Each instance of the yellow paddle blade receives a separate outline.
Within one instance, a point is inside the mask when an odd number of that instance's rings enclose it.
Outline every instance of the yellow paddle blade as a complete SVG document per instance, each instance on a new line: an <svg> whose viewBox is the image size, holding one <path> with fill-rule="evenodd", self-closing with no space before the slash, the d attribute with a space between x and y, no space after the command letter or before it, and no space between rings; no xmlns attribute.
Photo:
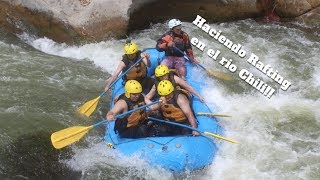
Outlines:
<svg viewBox="0 0 320 180"><path fill-rule="evenodd" d="M219 135L208 132L204 132L204 134L212 136L216 138L220 139L233 143L239 144L240 143L235 140L228 138L223 137Z"/></svg>
<svg viewBox="0 0 320 180"><path fill-rule="evenodd" d="M233 117L231 115L223 114L216 114L210 113L198 112L197 115L209 116L218 117Z"/></svg>
<svg viewBox="0 0 320 180"><path fill-rule="evenodd" d="M85 115L85 116L89 117L93 112L96 108L100 98L102 97L100 96L87 102L82 106L78 109L78 112Z"/></svg>
<svg viewBox="0 0 320 180"><path fill-rule="evenodd" d="M94 127L93 125L91 126L84 127L82 126L77 126L71 127L55 132L51 135L51 141L53 145L56 149L59 149L71 144L77 141L83 137L88 131Z"/></svg>
<svg viewBox="0 0 320 180"><path fill-rule="evenodd" d="M211 70L206 69L207 73L212 76L214 76L221 79L226 80L232 80L233 79L232 76L226 73L214 71L209 71Z"/></svg>

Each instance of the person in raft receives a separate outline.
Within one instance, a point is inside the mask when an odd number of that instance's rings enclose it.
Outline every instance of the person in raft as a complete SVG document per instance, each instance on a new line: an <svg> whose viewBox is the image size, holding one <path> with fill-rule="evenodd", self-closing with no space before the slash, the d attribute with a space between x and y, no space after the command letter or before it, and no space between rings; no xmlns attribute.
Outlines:
<svg viewBox="0 0 320 180"><path fill-rule="evenodd" d="M181 21L177 19L171 19L168 23L169 28L170 30L161 36L157 41L156 47L158 51L165 51L165 56L161 64L165 65L171 69L174 68L178 70L180 76L184 81L186 77L186 69L185 65L184 54L183 54L173 47L179 48L182 52L186 52L189 57L191 57L190 61L196 64L200 63L198 61L194 59L192 48L189 37L187 33L181 30Z"/></svg>
<svg viewBox="0 0 320 180"><path fill-rule="evenodd" d="M142 93L142 86L138 81L134 80L128 80L125 85L125 92L115 99L115 104L113 108L107 113L106 118L107 120L111 121L115 120L114 117L119 114L126 112L141 106L145 105L144 96L140 93ZM119 134L121 138L140 138L148 136L147 115L146 109L145 108L134 112L124 117L116 119L114 128L114 131Z"/></svg>
<svg viewBox="0 0 320 180"><path fill-rule="evenodd" d="M161 104L156 104L148 107L153 111L159 110L162 117L167 120L183 124L190 124L193 128L197 128L197 124L196 119L193 112L191 108L191 103L188 98L188 94L181 90L175 89L172 83L168 80L163 80L158 83L157 89L158 93L161 97L160 96L160 100L162 100ZM186 134L190 134L190 130L186 128L180 128L182 127L162 123L162 127L157 130L163 131L155 135L157 136L166 136ZM192 134L196 136L201 135L196 131L192 131ZM145 101L148 104L152 102L147 98Z"/></svg>
<svg viewBox="0 0 320 180"><path fill-rule="evenodd" d="M166 66L164 65L160 65L156 67L155 72L155 77L154 84L151 89L150 92L144 97L150 100L155 96L157 92L156 88L161 80L169 80L177 90L182 89L187 91L197 96L201 102L204 102L204 98L191 86L185 82L182 78L179 77L175 69L170 69Z"/></svg>
<svg viewBox="0 0 320 180"><path fill-rule="evenodd" d="M151 67L151 63L149 59L149 55L148 53L144 53L142 54L137 45L129 40L126 44L125 43L124 50L125 54L122 57L122 59L111 78L107 83L105 87L105 91L108 91L110 87L109 87L111 83L113 83L118 76L122 71L124 72L128 69L137 61L141 58L143 58L144 59L140 62L133 68L124 76L123 77L124 82L128 81L129 80L137 80L142 86L144 91L145 90L150 90L153 84L153 79L149 77L147 77L147 67Z"/></svg>

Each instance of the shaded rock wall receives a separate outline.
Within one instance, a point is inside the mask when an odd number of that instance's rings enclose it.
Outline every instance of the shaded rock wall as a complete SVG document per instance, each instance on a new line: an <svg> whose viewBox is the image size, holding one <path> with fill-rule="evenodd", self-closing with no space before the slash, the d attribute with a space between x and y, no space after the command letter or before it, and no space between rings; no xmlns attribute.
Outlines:
<svg viewBox="0 0 320 180"><path fill-rule="evenodd" d="M198 14L207 19L208 22L227 21L249 18L261 17L271 13L279 14L273 17L295 17L304 13L320 5L320 0L200 0L196 1L192 0L94 0L34 0L30 1L20 0L0 0L0 28L16 33L19 32L27 32L41 37L45 36L58 42L75 43L80 43L83 41L99 41L111 37L122 38L133 30L146 28L152 23L164 22L172 18L178 18L184 21L192 21Z"/></svg>
<svg viewBox="0 0 320 180"><path fill-rule="evenodd" d="M36 10L31 11L31 10L23 6L19 5L15 6L11 6L10 4L4 2L0 2L0 27L14 33L28 32L28 33L40 35L41 36L54 37L53 39L59 42L65 42L76 41L75 37L77 36L77 32L70 25L52 17L52 14L47 13Z"/></svg>
<svg viewBox="0 0 320 180"><path fill-rule="evenodd" d="M149 26L150 23L154 23L163 22L171 18L178 18L184 21L193 21L197 14L205 18L211 22L217 22L228 21L248 18L261 16L261 9L259 5L256 0L200 0L196 1L192 0L155 0L149 1L137 0L133 0L133 4L131 6L129 10L129 29L143 29Z"/></svg>

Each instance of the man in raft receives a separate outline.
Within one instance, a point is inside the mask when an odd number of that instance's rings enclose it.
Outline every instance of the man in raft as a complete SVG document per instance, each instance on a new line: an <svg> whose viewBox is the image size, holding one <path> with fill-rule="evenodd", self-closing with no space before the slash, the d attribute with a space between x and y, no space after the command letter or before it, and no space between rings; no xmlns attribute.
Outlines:
<svg viewBox="0 0 320 180"><path fill-rule="evenodd" d="M165 65L171 69L174 68L178 70L179 72L180 77L184 80L185 80L186 74L186 69L185 65L184 54L178 51L175 47L179 49L183 52L186 52L189 57L191 57L192 64L193 63L198 64L199 62L194 59L192 48L189 37L187 33L181 30L181 21L177 19L171 19L168 23L169 28L170 30L161 36L157 41L156 47L158 51L165 51L165 57L161 64Z"/></svg>
<svg viewBox="0 0 320 180"><path fill-rule="evenodd" d="M152 110L159 110L163 118L167 120L183 124L190 124L193 128L197 128L197 122L190 105L191 105L188 95L184 91L176 89L170 81L166 80L159 81L157 88L158 94L161 96L160 99L163 103L150 106L148 107ZM186 134L190 133L190 129L182 128L181 127L168 124L162 124L161 131L163 131L156 135L165 136ZM192 134L197 136L200 135L198 131L192 131ZM146 99L147 104L151 103L151 100Z"/></svg>
<svg viewBox="0 0 320 180"><path fill-rule="evenodd" d="M106 119L110 121L116 120L113 118L118 114L126 112L146 104L144 100L144 96L141 94L142 90L142 86L138 81L134 80L128 80L125 85L125 93L121 94L118 98L115 99L115 104L113 108L106 114ZM121 118L118 118L115 123L114 129L116 133L118 132L121 138L140 138L148 136L147 127L147 113L145 108L134 112L133 113Z"/></svg>
<svg viewBox="0 0 320 180"><path fill-rule="evenodd" d="M177 70L172 69L168 70L170 69L166 66L164 65L160 65L156 67L155 72L155 77L154 84L151 89L149 93L144 97L147 98L150 100L156 95L156 88L161 80L168 80L172 83L176 90L177 89L182 89L187 91L195 95L199 98L201 102L204 102L204 98L193 88L188 84L181 78L178 75L176 71Z"/></svg>
<svg viewBox="0 0 320 180"><path fill-rule="evenodd" d="M139 49L138 51L138 46L134 43L130 41L129 41L125 44L124 49L125 54L122 57L122 59L111 78L107 83L105 87L105 91L108 91L110 84L115 81L115 80L119 75L122 71L124 72L128 69L136 62L141 58L143 58L144 59L140 62L127 73L124 77L124 83L128 80L136 80L142 85L143 89L149 91L151 88L153 84L153 79L149 77L147 77L147 66L150 67L151 65L149 58L149 54L147 53L143 53L143 55Z"/></svg>

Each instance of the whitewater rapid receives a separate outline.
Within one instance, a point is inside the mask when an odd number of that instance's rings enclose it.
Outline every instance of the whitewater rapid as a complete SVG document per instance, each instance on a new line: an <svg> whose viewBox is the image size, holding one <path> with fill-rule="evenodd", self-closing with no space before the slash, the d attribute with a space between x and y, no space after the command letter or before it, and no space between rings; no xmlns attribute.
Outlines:
<svg viewBox="0 0 320 180"><path fill-rule="evenodd" d="M312 34L285 24L261 24L251 20L244 20L235 22L215 24L210 24L211 27L221 30L223 34L233 41L238 42L249 52L254 52L265 63L277 68L278 72L292 83L291 87L284 91L280 90L280 86L274 81L224 46L216 42L200 29L191 23L183 23L183 29L192 37L198 38L208 46L218 50L227 58L232 58L234 63L239 67L247 69L262 80L274 86L276 91L270 99L257 91L251 86L239 78L237 74L232 73L212 59L205 53L194 47L195 58L209 70L220 71L232 75L234 80L229 82L209 77L202 79L207 83L201 93L204 97L208 106L217 109L217 113L230 114L232 118L217 118L225 130L225 136L233 138L242 143L238 145L224 142L215 160L211 166L199 172L189 173L179 176L175 176L161 168L149 169L148 165L137 157L121 158L105 147L101 134L87 137L88 147L72 146L74 154L71 160L67 160L63 162L72 168L81 171L84 179L110 178L130 179L136 177L147 179L261 179L320 179L320 172L320 100L320 71L319 67L320 59L320 37L316 34ZM35 38L23 33L20 38L41 52L71 59L75 61L87 61L111 75L122 58L124 40L110 40L76 46L72 46L57 43L47 38ZM156 39L167 30L164 24L155 24L151 28L131 34L132 39L142 48L154 47ZM101 77L102 81L107 81L109 77Z"/></svg>

